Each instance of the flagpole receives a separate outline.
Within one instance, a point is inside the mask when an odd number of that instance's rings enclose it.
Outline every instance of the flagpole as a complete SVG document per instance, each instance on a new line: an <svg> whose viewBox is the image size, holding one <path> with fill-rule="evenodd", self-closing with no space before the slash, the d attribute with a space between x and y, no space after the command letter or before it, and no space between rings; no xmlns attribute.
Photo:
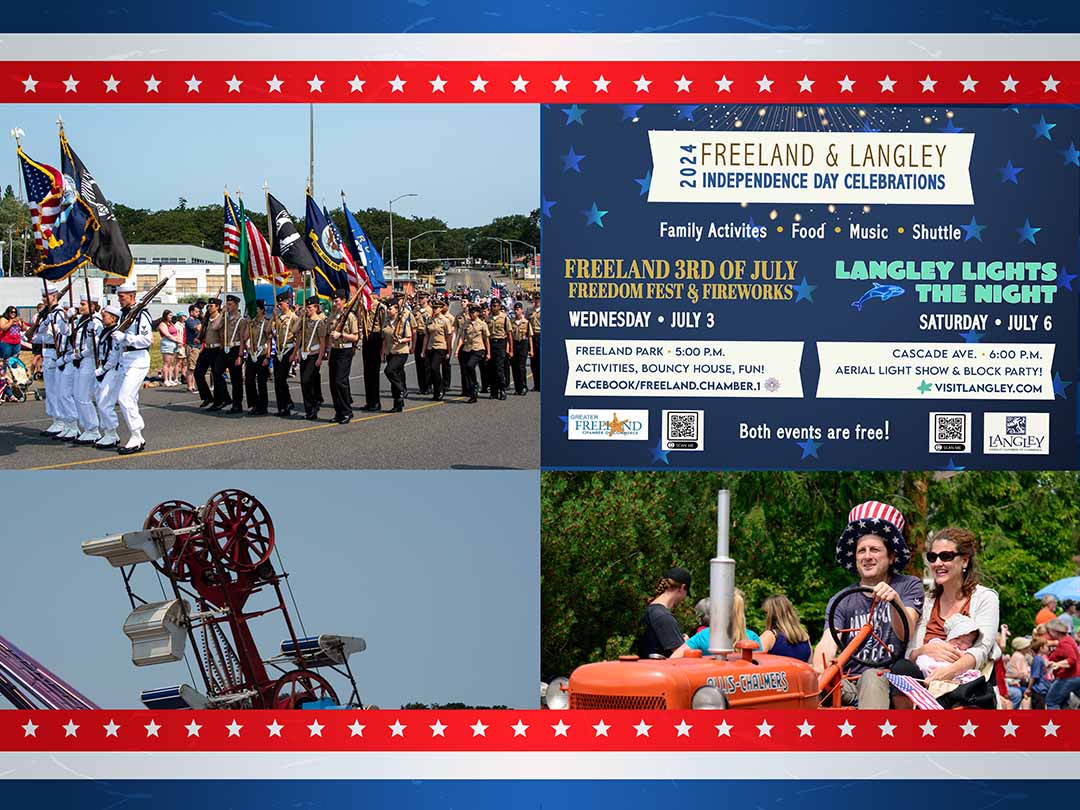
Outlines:
<svg viewBox="0 0 1080 810"><path fill-rule="evenodd" d="M264 196L264 201L267 213L267 233L268 247L271 253L273 241L272 230L273 225L270 214L269 205L269 187L267 181L264 180L263 186ZM271 282L273 287L274 299L271 305L271 310L275 306L278 292L277 277L271 270ZM271 265L273 258L271 255Z"/></svg>
<svg viewBox="0 0 1080 810"><path fill-rule="evenodd" d="M314 152L314 127L313 102L309 106L309 173L308 184L309 192L313 197L314 193L314 167L315 163Z"/></svg>
<svg viewBox="0 0 1080 810"><path fill-rule="evenodd" d="M223 243L223 251L224 271L223 284L226 294L229 290L228 276L229 264L229 255ZM228 191L227 184L225 184L224 189L225 198L228 199ZM237 223L238 227L243 227L242 223ZM209 288L207 292L209 296ZM225 302L222 302L222 307Z"/></svg>

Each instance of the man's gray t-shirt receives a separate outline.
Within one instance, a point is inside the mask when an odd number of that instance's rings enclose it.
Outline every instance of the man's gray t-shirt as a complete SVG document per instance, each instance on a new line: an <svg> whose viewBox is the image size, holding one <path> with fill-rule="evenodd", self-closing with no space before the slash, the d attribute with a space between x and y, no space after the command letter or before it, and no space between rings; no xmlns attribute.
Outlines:
<svg viewBox="0 0 1080 810"><path fill-rule="evenodd" d="M885 666L896 646L904 644L892 628L893 608L887 603L881 602L876 607L873 622L876 635L889 645L888 650L872 635L855 654L863 660L878 662L879 666ZM864 593L856 593L845 597L838 606L834 620L837 630L851 629L858 630L866 623L873 599L871 595ZM896 591L903 604L921 615L925 595L921 580L913 575L894 574L887 582ZM847 674L858 674L866 670L867 666L851 661L846 668ZM839 593L830 599L826 609L826 623L825 632L828 633L828 616ZM843 648L855 633L841 633L839 650ZM914 635L915 627L909 625L909 634Z"/></svg>
<svg viewBox="0 0 1080 810"><path fill-rule="evenodd" d="M677 621L668 609L660 604L649 604L642 619L644 630L638 645L638 654L642 659L654 654L659 654L666 657L683 644L685 639Z"/></svg>

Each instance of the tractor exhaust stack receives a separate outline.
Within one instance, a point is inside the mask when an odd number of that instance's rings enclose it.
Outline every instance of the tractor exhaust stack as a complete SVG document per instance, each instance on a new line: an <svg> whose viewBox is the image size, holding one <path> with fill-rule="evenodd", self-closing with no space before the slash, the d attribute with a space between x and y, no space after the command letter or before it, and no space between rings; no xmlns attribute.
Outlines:
<svg viewBox="0 0 1080 810"><path fill-rule="evenodd" d="M717 546L716 557L710 561L710 654L725 654L733 652L733 643L730 637L730 618L734 599L735 562L729 555L730 509L730 494L728 490L719 490L717 498Z"/></svg>

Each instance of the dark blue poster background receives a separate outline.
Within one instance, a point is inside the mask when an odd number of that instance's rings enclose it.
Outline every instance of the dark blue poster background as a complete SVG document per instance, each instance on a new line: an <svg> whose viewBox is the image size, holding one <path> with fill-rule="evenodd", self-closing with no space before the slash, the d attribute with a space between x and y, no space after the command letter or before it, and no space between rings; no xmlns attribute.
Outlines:
<svg viewBox="0 0 1080 810"><path fill-rule="evenodd" d="M961 108L912 107L604 106L552 105L542 109L542 189L544 330L542 426L542 464L545 468L1014 469L1073 468L1076 463L1078 173L1080 169L1080 114L1065 107ZM975 205L930 205L648 202L653 167L649 130L732 132L794 131L935 133L940 138L975 133L969 171ZM805 341L801 357L802 398L719 396L626 395L624 388L564 396L568 367L566 340L677 340L684 341ZM845 398L816 397L821 370L816 342L944 343L966 355L984 357L1000 343L1056 343L1053 360L1043 375L1043 396L989 399L978 393L950 399L939 393L950 376L912 380L901 398L872 398L871 382ZM657 300L607 299L576 291L565 260L644 258L681 259L799 260L782 300ZM838 279L836 260L911 260L1049 262L1057 265L1051 293L1041 303L919 303L912 281L882 283L904 287L902 295L882 297L869 280ZM648 410L648 434L621 441L573 438L573 411L607 415ZM1049 436L1039 453L984 454L983 433L996 435L1007 413L1026 414L1027 433L1049 414ZM699 410L703 450L671 450L661 434L664 409ZM763 228L767 238L660 238L660 223L726 223ZM571 313L651 312L648 326L571 326ZM936 415L956 412L965 415L966 446L933 444ZM926 328L921 314L985 314L986 321ZM853 238L851 225L889 229L889 239ZM683 311L702 315L697 328L677 330L674 320ZM823 237L794 239L792 230L824 224ZM951 236L941 239L914 239L918 225ZM1009 330L1010 316L1028 315L1030 331Z"/></svg>

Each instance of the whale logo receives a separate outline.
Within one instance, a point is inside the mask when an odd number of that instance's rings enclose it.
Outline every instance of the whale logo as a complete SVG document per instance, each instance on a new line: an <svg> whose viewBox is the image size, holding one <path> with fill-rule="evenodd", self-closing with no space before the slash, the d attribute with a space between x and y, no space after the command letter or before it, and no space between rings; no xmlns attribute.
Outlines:
<svg viewBox="0 0 1080 810"><path fill-rule="evenodd" d="M856 310L860 311L865 303L871 299L876 298L886 301L904 294L904 288L896 285L884 285L874 282L872 288L868 290L858 299L851 304Z"/></svg>

